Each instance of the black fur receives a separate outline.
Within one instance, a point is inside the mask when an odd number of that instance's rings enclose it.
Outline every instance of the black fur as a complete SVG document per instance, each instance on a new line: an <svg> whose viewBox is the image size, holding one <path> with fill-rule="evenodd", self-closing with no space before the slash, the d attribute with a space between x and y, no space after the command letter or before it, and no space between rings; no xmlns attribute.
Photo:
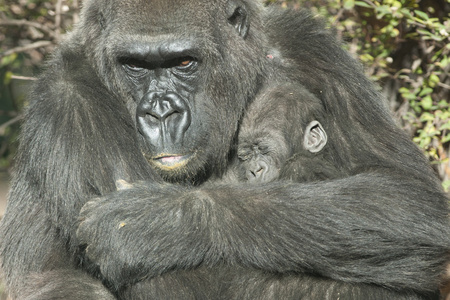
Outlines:
<svg viewBox="0 0 450 300"><path fill-rule="evenodd" d="M393 122L379 95L356 63L322 24L307 13L264 8L255 0L130 1L89 0L84 2L82 22L54 55L34 89L25 120L8 207L0 228L2 266L13 299L110 299L114 297L124 299L362 299L437 299L438 281L446 263L450 242L447 199L433 171L422 154ZM277 48L291 80L302 84L318 99L325 112L330 154L326 159L341 172L334 179L305 183L295 180L282 180L262 185L221 183L218 179L233 161L240 121L252 99L266 85L272 67L265 56ZM154 56L169 43L178 42L181 48L193 44L197 49L197 75L183 83L180 76L158 84L168 84L187 99L192 120L179 149L189 145L197 151L187 165L170 171L159 169L152 162L154 144L148 143L136 129L136 111L142 90L154 84L140 79L131 80L123 72L124 56L131 50ZM130 187L116 191L117 179L132 183ZM282 178L291 178L288 165Z"/></svg>

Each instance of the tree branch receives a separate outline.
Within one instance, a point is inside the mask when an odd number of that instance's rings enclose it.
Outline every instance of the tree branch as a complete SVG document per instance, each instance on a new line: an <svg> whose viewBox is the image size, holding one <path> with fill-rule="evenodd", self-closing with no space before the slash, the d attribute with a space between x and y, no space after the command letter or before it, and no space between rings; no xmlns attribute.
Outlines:
<svg viewBox="0 0 450 300"><path fill-rule="evenodd" d="M74 24L78 23L79 19L79 15L78 10L79 12L79 7L78 0L73 0L72 5L74 10L73 17L73 22Z"/></svg>
<svg viewBox="0 0 450 300"><path fill-rule="evenodd" d="M55 35L54 34L53 30L49 28L49 27L36 22L26 21L28 20L10 20L6 19L8 20L0 20L0 26L28 26L33 27L44 32L53 37Z"/></svg>
<svg viewBox="0 0 450 300"><path fill-rule="evenodd" d="M22 47L17 47L4 52L0 54L0 58L16 53L19 53L24 52L38 48L49 46L54 44L50 41L39 41Z"/></svg>
<svg viewBox="0 0 450 300"><path fill-rule="evenodd" d="M21 114L6 122L1 125L0 126L0 135L4 135L5 131L7 127L12 125L13 124L19 122L21 119L22 121L23 115Z"/></svg>
<svg viewBox="0 0 450 300"><path fill-rule="evenodd" d="M11 79L21 80L32 81L33 81L38 79L36 77L22 76L17 75L13 75L12 74Z"/></svg>
<svg viewBox="0 0 450 300"><path fill-rule="evenodd" d="M62 0L58 0L55 7L55 36L57 41L60 41L61 35L61 27L62 21L61 17L62 7Z"/></svg>

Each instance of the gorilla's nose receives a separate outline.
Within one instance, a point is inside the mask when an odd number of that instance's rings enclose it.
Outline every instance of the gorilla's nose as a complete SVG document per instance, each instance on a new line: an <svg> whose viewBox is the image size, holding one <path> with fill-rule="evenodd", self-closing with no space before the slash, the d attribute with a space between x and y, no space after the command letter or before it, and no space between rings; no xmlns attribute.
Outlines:
<svg viewBox="0 0 450 300"><path fill-rule="evenodd" d="M246 174L247 179L251 182L264 182L265 177L269 170L269 167L265 162L261 161L257 161L250 163L250 164L249 168Z"/></svg>
<svg viewBox="0 0 450 300"><path fill-rule="evenodd" d="M152 92L145 95L137 109L137 113L139 117L149 117L154 118L153 122L163 122L169 117L176 114L183 114L188 109L184 102L177 94L173 93L162 93Z"/></svg>
<svg viewBox="0 0 450 300"><path fill-rule="evenodd" d="M187 103L178 94L171 92L164 93L152 92L146 94L141 100L137 108L137 122L139 130L151 145L158 148L173 147L180 146L183 140L184 135L191 123L191 114Z"/></svg>

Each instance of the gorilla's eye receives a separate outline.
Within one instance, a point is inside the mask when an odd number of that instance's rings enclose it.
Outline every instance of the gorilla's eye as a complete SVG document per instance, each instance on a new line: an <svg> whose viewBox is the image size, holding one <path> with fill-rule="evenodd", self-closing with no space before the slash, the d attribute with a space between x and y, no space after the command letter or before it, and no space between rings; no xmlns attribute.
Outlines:
<svg viewBox="0 0 450 300"><path fill-rule="evenodd" d="M239 155L238 158L242 161L246 161L250 159L251 155Z"/></svg>
<svg viewBox="0 0 450 300"><path fill-rule="evenodd" d="M264 155L265 155L271 152L269 146L260 144L256 146L255 146L258 152Z"/></svg>
<svg viewBox="0 0 450 300"><path fill-rule="evenodd" d="M122 62L122 66L125 71L129 77L134 79L136 80L144 77L148 75L151 69L151 66L147 63L142 61L136 60L126 60Z"/></svg>
<svg viewBox="0 0 450 300"><path fill-rule="evenodd" d="M142 66L139 66L135 64L125 64L125 66L129 69L134 71L138 71L144 69Z"/></svg>
<svg viewBox="0 0 450 300"><path fill-rule="evenodd" d="M146 73L150 67L149 64L144 61L142 61L135 59L125 58L120 60L120 62L125 70L126 71L131 75L133 76L142 75Z"/></svg>
<svg viewBox="0 0 450 300"><path fill-rule="evenodd" d="M190 60L185 60L181 62L180 62L179 66L184 67L188 66L192 61Z"/></svg>
<svg viewBox="0 0 450 300"><path fill-rule="evenodd" d="M252 152L248 147L244 147L244 149L239 149L238 152L238 157L241 161L245 161L250 159L252 156Z"/></svg>
<svg viewBox="0 0 450 300"><path fill-rule="evenodd" d="M187 70L193 67L197 64L197 60L194 58L189 56L187 57L182 57L172 60L174 61L167 62L166 67L172 68L174 67L180 70Z"/></svg>

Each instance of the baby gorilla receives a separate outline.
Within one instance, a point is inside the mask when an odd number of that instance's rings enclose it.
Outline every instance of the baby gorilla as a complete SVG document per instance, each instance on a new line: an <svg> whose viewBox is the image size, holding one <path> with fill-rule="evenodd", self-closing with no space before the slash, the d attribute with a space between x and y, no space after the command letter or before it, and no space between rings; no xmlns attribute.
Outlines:
<svg viewBox="0 0 450 300"><path fill-rule="evenodd" d="M324 120L324 108L320 105L320 101L300 84L289 84L270 86L263 91L259 95L249 107L243 120L238 138L238 148L237 152L239 160L236 164L234 171L238 180L247 180L254 183L268 182L283 177L279 170L288 169L293 170L288 179L306 181L319 180L334 177L333 167L327 167L321 170L324 158L320 153L328 142L326 131L319 120ZM299 122L289 122L295 118L300 118Z"/></svg>

